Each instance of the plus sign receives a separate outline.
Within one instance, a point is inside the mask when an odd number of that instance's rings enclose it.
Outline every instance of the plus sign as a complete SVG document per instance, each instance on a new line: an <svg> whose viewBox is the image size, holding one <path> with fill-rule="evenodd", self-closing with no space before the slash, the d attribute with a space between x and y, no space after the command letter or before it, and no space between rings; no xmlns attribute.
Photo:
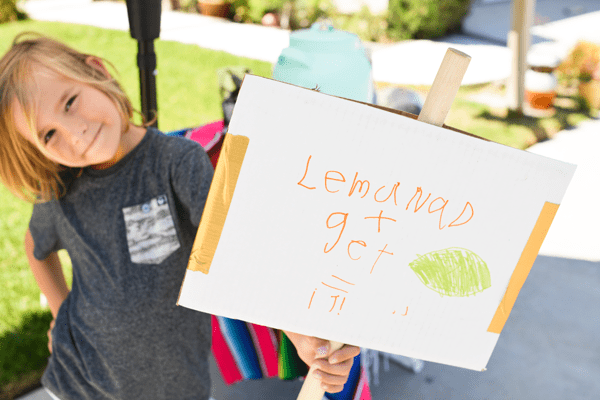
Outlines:
<svg viewBox="0 0 600 400"><path fill-rule="evenodd" d="M385 217L382 216L383 210L381 210L379 216L375 217L366 217L363 219L378 219L378 234L380 231L380 227L382 218L383 219L389 220L395 222L396 222L396 220L391 218Z"/></svg>

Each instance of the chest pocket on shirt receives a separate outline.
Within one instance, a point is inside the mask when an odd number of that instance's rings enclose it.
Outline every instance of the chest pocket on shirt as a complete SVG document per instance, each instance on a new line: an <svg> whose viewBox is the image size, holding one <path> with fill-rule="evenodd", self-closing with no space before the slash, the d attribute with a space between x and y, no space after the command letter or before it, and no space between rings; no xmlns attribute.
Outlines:
<svg viewBox="0 0 600 400"><path fill-rule="evenodd" d="M180 247L172 216L168 206L167 197L162 195L142 204L124 208L123 211L126 228L127 240L131 260L133 263L146 264L159 264Z"/></svg>

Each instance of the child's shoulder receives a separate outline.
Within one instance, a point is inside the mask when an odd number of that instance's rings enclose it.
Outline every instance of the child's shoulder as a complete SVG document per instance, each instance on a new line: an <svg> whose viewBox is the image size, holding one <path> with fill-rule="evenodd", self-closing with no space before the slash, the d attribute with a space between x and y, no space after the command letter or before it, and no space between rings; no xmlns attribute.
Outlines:
<svg viewBox="0 0 600 400"><path fill-rule="evenodd" d="M197 142L187 138L183 136L166 133L164 133L155 128L148 128L150 134L155 136L156 144L158 146L165 147L166 149L170 149L184 152L196 150L203 149L201 145Z"/></svg>
<svg viewBox="0 0 600 400"><path fill-rule="evenodd" d="M202 164L209 161L205 151L201 144L197 142L182 136L176 136L163 133L155 128L148 128L148 135L151 135L152 142L151 146L148 150L155 162L164 166L169 165L177 166L183 164Z"/></svg>

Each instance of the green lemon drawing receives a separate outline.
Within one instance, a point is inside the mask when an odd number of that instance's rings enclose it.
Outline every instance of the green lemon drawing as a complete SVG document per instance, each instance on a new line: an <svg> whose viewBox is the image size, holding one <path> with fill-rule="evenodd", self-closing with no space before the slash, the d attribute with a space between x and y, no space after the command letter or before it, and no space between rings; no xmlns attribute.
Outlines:
<svg viewBox="0 0 600 400"><path fill-rule="evenodd" d="M411 268L425 286L437 292L442 296L448 296L463 297L473 295L483 291L491 286L491 279L489 270L486 263L477 255L469 250L461 248L450 248L436 251L434 251L420 256L409 264Z"/></svg>

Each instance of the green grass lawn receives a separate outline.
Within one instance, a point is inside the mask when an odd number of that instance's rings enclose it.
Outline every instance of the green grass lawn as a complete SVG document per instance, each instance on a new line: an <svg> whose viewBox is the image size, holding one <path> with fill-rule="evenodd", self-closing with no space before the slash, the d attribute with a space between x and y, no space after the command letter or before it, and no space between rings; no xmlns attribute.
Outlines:
<svg viewBox="0 0 600 400"><path fill-rule="evenodd" d="M538 142L550 139L560 131L575 126L582 121L590 118L594 111L588 109L576 95L561 86L557 89L558 95L555 101L553 112L545 113L540 111L538 117L531 116L536 112L526 110L525 115L520 115L503 107L492 107L481 104L473 100L473 96L485 94L498 98L502 98L506 96L505 88L491 84L468 87L462 87L459 91L446 120L446 124L463 130L501 144L521 149L525 149Z"/></svg>
<svg viewBox="0 0 600 400"><path fill-rule="evenodd" d="M501 106L487 106L474 98L490 97L497 101L505 98L507 89L494 83L468 86L462 86L459 90L445 121L446 125L463 130L472 134L504 145L520 149L525 149L538 142L550 139L560 131L575 126L595 114L596 110L590 110L572 89L559 85L553 112L538 112L539 116L533 118L534 111L526 111L524 115L520 115ZM418 86L409 86L409 88L418 92L425 98L430 87ZM385 84L379 84L380 88L391 85Z"/></svg>

